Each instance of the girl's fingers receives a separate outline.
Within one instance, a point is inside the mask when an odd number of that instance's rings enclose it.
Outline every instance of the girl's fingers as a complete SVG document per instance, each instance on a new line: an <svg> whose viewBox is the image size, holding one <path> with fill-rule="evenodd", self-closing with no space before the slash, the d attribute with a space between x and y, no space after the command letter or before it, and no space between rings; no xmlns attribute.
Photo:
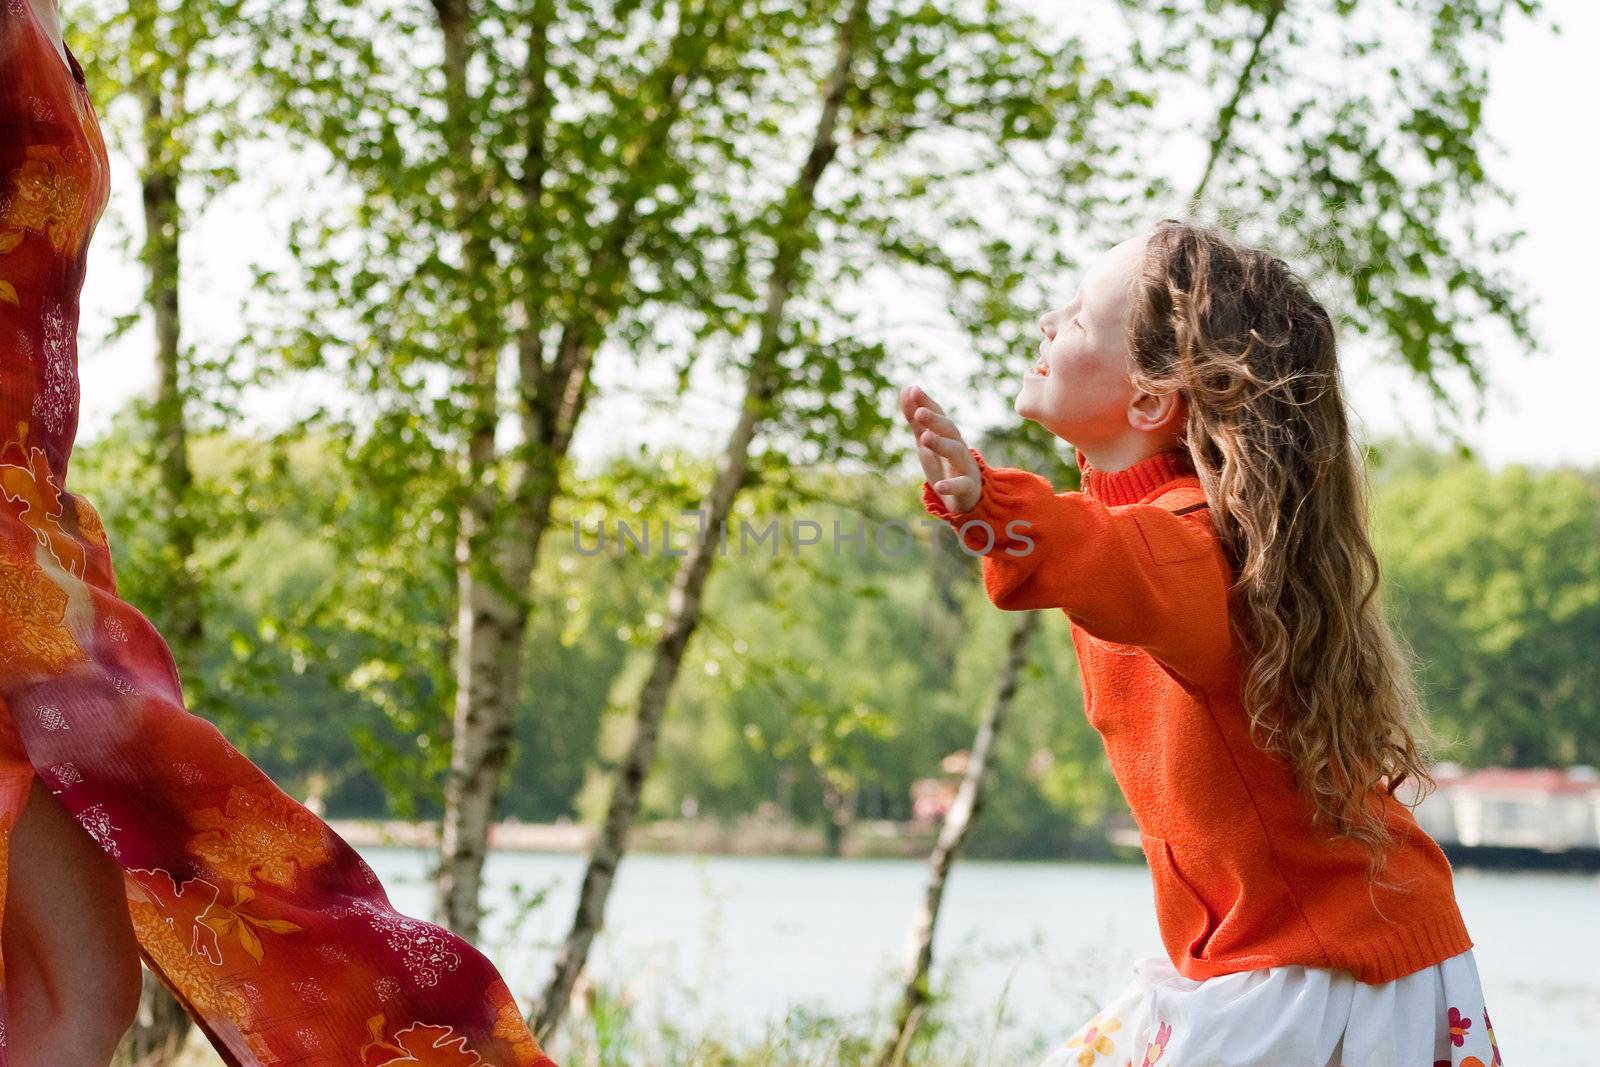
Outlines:
<svg viewBox="0 0 1600 1067"><path fill-rule="evenodd" d="M931 409L925 407L918 410L916 426L920 429L929 429L945 437L953 437L959 439L961 435L953 420L946 415L933 412Z"/></svg>
<svg viewBox="0 0 1600 1067"><path fill-rule="evenodd" d="M919 386L908 386L902 390L900 396L903 415L911 430L917 445L918 458L926 480L931 483L945 476L948 472L945 464L938 455L923 445L923 428L918 419L919 411L938 414L940 410Z"/></svg>
<svg viewBox="0 0 1600 1067"><path fill-rule="evenodd" d="M974 509L981 498L981 473L971 475L959 475L943 479L933 484L934 491L939 495L948 510L957 514L963 514Z"/></svg>
<svg viewBox="0 0 1600 1067"><path fill-rule="evenodd" d="M908 425L914 425L914 413L917 408L922 405L919 397L921 393L920 387L914 386L907 386L902 389L899 397L902 414Z"/></svg>
<svg viewBox="0 0 1600 1067"><path fill-rule="evenodd" d="M916 452L926 480L930 483L938 481L946 476L945 464L935 452L921 445L920 440Z"/></svg>
<svg viewBox="0 0 1600 1067"><path fill-rule="evenodd" d="M922 387L913 385L906 388L902 393L902 406L909 422L917 407L927 407L937 414L944 414L943 408L931 399Z"/></svg>
<svg viewBox="0 0 1600 1067"><path fill-rule="evenodd" d="M944 468L939 484L956 487L948 489L936 489L945 500L947 506L957 511L965 511L975 504L981 493L982 473L969 448L958 438L935 437L924 447L938 458L934 461ZM930 475L928 481L935 482Z"/></svg>
<svg viewBox="0 0 1600 1067"><path fill-rule="evenodd" d="M950 478L942 479L933 485L934 490L942 495L954 497L970 489L975 490L978 486L975 477L970 475L959 475Z"/></svg>
<svg viewBox="0 0 1600 1067"><path fill-rule="evenodd" d="M942 408L932 401L920 387L910 386L901 392L901 403L902 413L908 425L916 432L926 428L932 428L945 435L959 436L954 424L943 412Z"/></svg>
<svg viewBox="0 0 1600 1067"><path fill-rule="evenodd" d="M968 464L975 466L967 446L960 438L958 434L954 436L946 436L931 430L924 430L919 437L919 444L937 453L940 457L954 464L958 464L961 459L965 458ZM955 474L971 473L964 466L951 472Z"/></svg>

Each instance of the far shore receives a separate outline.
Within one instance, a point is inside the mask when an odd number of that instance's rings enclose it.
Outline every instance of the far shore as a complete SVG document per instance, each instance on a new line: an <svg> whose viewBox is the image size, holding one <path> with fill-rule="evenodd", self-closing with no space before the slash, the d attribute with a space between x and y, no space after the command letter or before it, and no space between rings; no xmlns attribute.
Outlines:
<svg viewBox="0 0 1600 1067"><path fill-rule="evenodd" d="M636 825L629 837L629 850L639 852L820 856L832 855L823 828L763 819L731 821L698 819L657 821ZM938 833L938 824L865 819L844 828L836 855L856 857L926 857L932 849ZM563 853L588 853L594 832L578 822L536 823L509 821L491 825L489 848L504 851ZM437 849L439 824L431 822L328 818L328 825L353 846L392 846Z"/></svg>

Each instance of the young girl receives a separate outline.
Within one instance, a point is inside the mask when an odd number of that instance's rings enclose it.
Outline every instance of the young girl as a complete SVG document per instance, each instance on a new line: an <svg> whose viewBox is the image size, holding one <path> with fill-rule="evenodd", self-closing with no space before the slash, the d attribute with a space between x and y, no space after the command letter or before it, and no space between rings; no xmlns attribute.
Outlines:
<svg viewBox="0 0 1600 1067"><path fill-rule="evenodd" d="M1039 362L1025 373L1015 410L1074 444L1083 490L1057 494L1045 479L1023 470L989 467L938 405L916 386L901 395L926 476L922 502L982 558L986 593L1003 610L1061 608L1070 620L1087 709L1141 833L1166 957L1139 961L1128 987L1052 1053L1041 1067L1498 1067L1501 1063L1447 860L1394 793L1405 780L1431 785L1416 738L1423 732L1412 675L1376 597L1379 568L1367 535L1362 468L1350 436L1330 317L1283 261L1213 228L1165 219L1150 232L1116 245L1088 272L1071 304L1043 316Z"/></svg>

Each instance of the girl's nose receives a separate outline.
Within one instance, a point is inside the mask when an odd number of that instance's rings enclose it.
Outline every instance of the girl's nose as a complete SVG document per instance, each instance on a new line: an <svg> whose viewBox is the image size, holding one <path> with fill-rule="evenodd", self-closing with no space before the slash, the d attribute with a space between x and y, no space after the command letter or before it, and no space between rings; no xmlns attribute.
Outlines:
<svg viewBox="0 0 1600 1067"><path fill-rule="evenodd" d="M1039 326L1041 331L1048 340L1050 336L1049 324L1051 320L1051 314L1047 313L1039 319Z"/></svg>

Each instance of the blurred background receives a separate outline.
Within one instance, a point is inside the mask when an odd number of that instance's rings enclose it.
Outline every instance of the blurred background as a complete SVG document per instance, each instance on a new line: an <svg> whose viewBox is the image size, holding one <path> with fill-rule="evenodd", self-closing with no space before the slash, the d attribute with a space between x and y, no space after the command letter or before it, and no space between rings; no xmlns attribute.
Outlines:
<svg viewBox="0 0 1600 1067"><path fill-rule="evenodd" d="M1011 412L1043 310L1069 299L1087 261L1166 214L1219 222L1291 261L1340 319L1345 385L1369 460L1387 606L1414 651L1440 744L1439 784L1417 815L1449 852L1503 1053L1518 1067L1580 1063L1600 1003L1600 488L1592 201L1600 9L1582 0L1027 0L64 0L67 40L84 62L113 154L113 197L92 246L80 341L83 413L70 484L100 507L123 591L170 639L191 704L371 860L400 908L481 939L563 1065L1034 1064L1160 950L1143 857L1082 701L1064 616L995 612L971 559L921 521L920 475L896 407L899 387L923 384L990 459L1076 485L1070 449ZM126 1063L219 1063L151 985Z"/></svg>

